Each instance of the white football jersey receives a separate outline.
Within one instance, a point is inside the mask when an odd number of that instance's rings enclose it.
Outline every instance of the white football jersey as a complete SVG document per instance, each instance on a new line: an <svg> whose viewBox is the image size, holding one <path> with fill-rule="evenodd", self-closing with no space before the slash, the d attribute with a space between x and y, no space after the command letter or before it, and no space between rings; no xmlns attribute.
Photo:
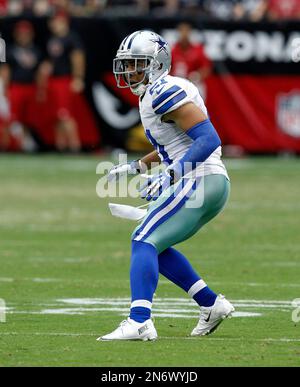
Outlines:
<svg viewBox="0 0 300 387"><path fill-rule="evenodd" d="M140 100L139 105L141 120L147 137L158 153L163 163L169 165L181 159L189 149L193 141L182 129L178 128L174 122L162 122L162 116L172 111L189 102L193 102L196 105L207 115L207 110L203 100L200 95L198 89L189 81L185 79L168 75L165 73L154 82L154 84L149 86L144 95ZM197 173L204 175L215 174L222 174L229 178L225 167L221 160L221 145L197 168Z"/></svg>

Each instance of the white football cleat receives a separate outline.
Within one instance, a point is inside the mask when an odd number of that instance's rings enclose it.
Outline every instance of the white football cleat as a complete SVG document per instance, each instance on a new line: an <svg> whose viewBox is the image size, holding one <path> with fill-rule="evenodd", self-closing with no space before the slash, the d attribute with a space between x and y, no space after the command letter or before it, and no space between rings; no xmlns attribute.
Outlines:
<svg viewBox="0 0 300 387"><path fill-rule="evenodd" d="M137 322L129 318L122 321L118 328L112 332L108 334L98 338L97 341L125 340L143 340L141 341L156 340L157 338L157 333L153 323L151 319L149 319L142 323Z"/></svg>
<svg viewBox="0 0 300 387"><path fill-rule="evenodd" d="M217 296L214 304L210 307L206 307L202 306L200 308L200 318L198 323L191 333L191 336L202 336L210 334L215 331L224 319L231 316L234 311L234 306L221 294Z"/></svg>

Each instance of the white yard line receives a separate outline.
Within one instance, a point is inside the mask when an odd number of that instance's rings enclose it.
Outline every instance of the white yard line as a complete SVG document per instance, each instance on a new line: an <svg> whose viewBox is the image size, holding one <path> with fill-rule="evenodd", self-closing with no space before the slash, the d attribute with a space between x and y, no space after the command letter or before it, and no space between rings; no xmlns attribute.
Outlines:
<svg viewBox="0 0 300 387"><path fill-rule="evenodd" d="M224 342L229 341L233 341L248 342L246 341L255 342L275 342L290 343L294 342L296 343L300 342L300 339L286 338L270 338L256 339L243 337L229 338L224 338L214 337L210 335L211 336L201 337L190 337L192 336L184 337L177 337L167 336L159 337L159 339L168 340L204 340L222 341Z"/></svg>
<svg viewBox="0 0 300 387"><path fill-rule="evenodd" d="M130 298L126 297L127 298L81 298L59 299L55 299L59 303L65 303L75 305L99 305L103 304L108 305L119 305L130 304ZM230 301L235 304L242 306L249 306L274 307L285 306L290 307L292 300L266 300L244 299L231 299ZM153 303L155 304L173 306L173 305L198 306L194 300L188 298L166 298L154 297Z"/></svg>
<svg viewBox="0 0 300 387"><path fill-rule="evenodd" d="M152 315L153 317L170 318L186 318L190 319L192 318L197 319L199 318L198 313L199 313L197 310L197 314L192 315L184 314L174 314L170 312L161 313L157 313L154 309ZM260 317L261 315L261 313L241 312L234 312L232 315L232 317L236 318L237 317ZM128 316L128 313L122 313L122 316ZM188 311L191 312L193 311Z"/></svg>
<svg viewBox="0 0 300 387"><path fill-rule="evenodd" d="M84 315L94 313L109 312L127 316L130 308L130 298L127 297L123 298L67 298L57 299L51 303L40 303L32 305L34 309L30 310L31 305L19 305L13 302L10 306L14 306L7 309L8 314L58 315ZM167 298L155 297L152 313L154 317L169 318L198 318L199 311L199 307L193 299L185 298ZM290 313L293 308L292 301L280 300L274 300L238 299L231 301L236 308L233 317L258 317L262 316L262 311L272 310L279 312ZM37 310L36 306L40 307L40 310Z"/></svg>
<svg viewBox="0 0 300 387"><path fill-rule="evenodd" d="M254 287L270 287L270 284L276 288L300 288L300 283L277 283L274 285L267 282L263 283L251 282L228 282L212 281L213 286L229 286L227 285L236 286L240 286L247 287L245 286ZM78 278L71 278L67 279L63 278L35 278L21 277L17 278L7 277L0 277L0 282L13 282L17 280L20 281L28 281L37 283L50 282L62 282L71 283L86 282L85 280ZM76 260L71 258L67 258L64 260L58 259L60 258L54 259L51 260L72 264L77 263L83 263L96 260L96 258L84 258ZM172 285L171 281L165 280L160 280L158 285ZM287 267L296 267L300 266L300 264L298 263L287 262ZM103 280L95 281L96 282L103 282ZM124 282L129 282L129 280L124 280ZM40 260L44 262L46 260ZM283 262L281 266L284 266ZM272 263L270 266L274 266Z"/></svg>
<svg viewBox="0 0 300 387"><path fill-rule="evenodd" d="M52 332L36 332L32 333L20 332L0 332L0 336L44 336L71 336L69 337L76 336L74 337L83 336L95 336L98 334L94 334L90 333L91 334L85 333L64 333L56 332L58 333Z"/></svg>
<svg viewBox="0 0 300 387"><path fill-rule="evenodd" d="M15 280L12 278L4 277L0 277L0 282L12 282Z"/></svg>
<svg viewBox="0 0 300 387"><path fill-rule="evenodd" d="M62 281L56 278L33 278L31 279L33 282L42 283L48 283L55 282L59 282Z"/></svg>
<svg viewBox="0 0 300 387"><path fill-rule="evenodd" d="M263 283L251 282L228 282L212 281L213 285L216 286L232 285L233 286L241 286L246 287L244 286L257 287L270 287L271 284L274 288L280 288L299 287L300 289L300 283L278 283L274 284L267 282Z"/></svg>
<svg viewBox="0 0 300 387"><path fill-rule="evenodd" d="M291 343L295 342L296 343L300 343L300 339L290 338L282 337L284 338L266 338L258 339L245 337L225 338L211 336L203 337L194 337L188 336L184 337L164 336L159 336L159 340L195 340L202 341L200 340L218 341L222 341L226 342L230 341L249 342L270 342ZM41 337L50 336L55 336L78 337L91 337L98 338L101 332L100 331L96 333L78 333L56 332L0 332L0 336L43 336Z"/></svg>

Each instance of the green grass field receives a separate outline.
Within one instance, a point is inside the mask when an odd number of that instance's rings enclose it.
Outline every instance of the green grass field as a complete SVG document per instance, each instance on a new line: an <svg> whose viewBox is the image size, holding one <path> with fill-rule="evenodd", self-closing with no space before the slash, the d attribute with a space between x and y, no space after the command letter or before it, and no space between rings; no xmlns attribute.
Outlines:
<svg viewBox="0 0 300 387"><path fill-rule="evenodd" d="M197 321L197 308L182 291L161 277L154 301L155 324L160 338L155 342L96 342L97 337L116 328L128 310L130 293L128 276L130 259L130 234L136 222L112 218L107 207L109 201L142 204L141 199L98 199L95 190L97 181L96 166L99 161L96 157L31 156L1 155L0 161L0 298L5 300L7 309L6 322L0 322L0 366L300 366L300 324L292 322L292 301L300 296L300 159L257 158L241 160L225 160L232 182L231 197L225 210L194 237L177 247L188 257L210 287L226 296L236 307L236 316L224 322L213 335L202 338L188 337Z"/></svg>

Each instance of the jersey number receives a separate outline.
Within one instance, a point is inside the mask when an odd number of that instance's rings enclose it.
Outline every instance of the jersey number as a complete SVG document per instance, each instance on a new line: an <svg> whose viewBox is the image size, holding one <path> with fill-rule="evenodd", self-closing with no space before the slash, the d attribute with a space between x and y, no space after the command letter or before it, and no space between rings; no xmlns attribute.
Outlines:
<svg viewBox="0 0 300 387"><path fill-rule="evenodd" d="M152 96L155 91L157 95L159 95L163 89L165 84L167 84L167 81L163 79L161 80L153 86L151 87L149 91Z"/></svg>

